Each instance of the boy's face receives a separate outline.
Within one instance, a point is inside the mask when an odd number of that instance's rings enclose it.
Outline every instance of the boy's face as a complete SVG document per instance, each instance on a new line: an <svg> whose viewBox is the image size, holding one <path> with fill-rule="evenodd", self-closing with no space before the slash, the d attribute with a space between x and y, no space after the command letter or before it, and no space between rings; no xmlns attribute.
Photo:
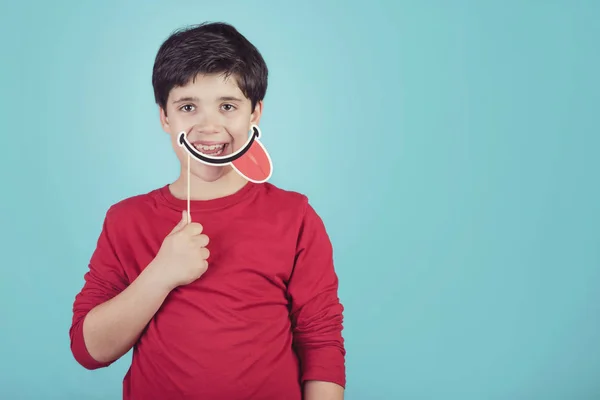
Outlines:
<svg viewBox="0 0 600 400"><path fill-rule="evenodd" d="M188 141L199 151L210 156L225 156L234 152L241 148L247 141L251 125L258 125L262 111L262 102L258 103L254 110L251 109L251 101L243 95L234 76L226 77L216 75L200 75L183 87L176 87L171 90L167 103L166 112L161 107L160 114L162 127L171 137L172 145L182 166L186 168L188 157L184 148L177 143L178 134L183 131L188 132ZM228 166L208 166L191 158L191 173L204 181L214 182L232 169Z"/></svg>

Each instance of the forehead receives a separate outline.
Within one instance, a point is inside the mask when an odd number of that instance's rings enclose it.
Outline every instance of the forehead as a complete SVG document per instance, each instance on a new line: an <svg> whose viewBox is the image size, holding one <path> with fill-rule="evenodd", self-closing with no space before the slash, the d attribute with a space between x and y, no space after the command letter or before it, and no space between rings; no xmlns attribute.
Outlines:
<svg viewBox="0 0 600 400"><path fill-rule="evenodd" d="M208 101L225 96L236 97L247 100L238 85L237 77L231 75L227 77L222 74L200 74L189 81L186 85L174 87L169 94L169 101L175 101L181 97L195 97L202 101Z"/></svg>

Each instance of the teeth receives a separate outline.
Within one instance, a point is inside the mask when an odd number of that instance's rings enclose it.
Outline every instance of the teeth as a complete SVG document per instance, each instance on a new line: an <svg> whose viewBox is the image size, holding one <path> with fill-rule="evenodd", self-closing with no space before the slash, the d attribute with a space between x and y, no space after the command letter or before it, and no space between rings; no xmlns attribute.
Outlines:
<svg viewBox="0 0 600 400"><path fill-rule="evenodd" d="M218 149L222 149L224 146L224 144L219 144L215 145L197 145L196 148L200 150L204 150L209 151Z"/></svg>
<svg viewBox="0 0 600 400"><path fill-rule="evenodd" d="M202 152L211 152L212 157L213 156L218 155L222 153L225 146L225 144L205 145L204 145L199 144L194 146L196 149Z"/></svg>

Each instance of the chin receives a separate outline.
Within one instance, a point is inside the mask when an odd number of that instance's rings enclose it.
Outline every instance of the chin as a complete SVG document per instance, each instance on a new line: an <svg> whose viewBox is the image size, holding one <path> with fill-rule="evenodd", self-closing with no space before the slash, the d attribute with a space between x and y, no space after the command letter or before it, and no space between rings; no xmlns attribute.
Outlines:
<svg viewBox="0 0 600 400"><path fill-rule="evenodd" d="M208 183L214 182L218 180L223 177L226 173L226 167L215 167L202 165L198 165L191 169L192 175L201 180Z"/></svg>

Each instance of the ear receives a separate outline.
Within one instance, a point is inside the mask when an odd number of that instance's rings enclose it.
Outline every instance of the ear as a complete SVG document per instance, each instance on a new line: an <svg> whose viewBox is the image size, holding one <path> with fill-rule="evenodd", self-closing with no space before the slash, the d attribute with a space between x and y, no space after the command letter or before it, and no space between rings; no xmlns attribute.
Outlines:
<svg viewBox="0 0 600 400"><path fill-rule="evenodd" d="M250 117L250 124L259 125L260 119L262 115L263 107L263 102L262 100L258 102L257 103Z"/></svg>
<svg viewBox="0 0 600 400"><path fill-rule="evenodd" d="M161 125L163 129L166 133L170 133L170 127L167 115L163 108L159 106L160 119Z"/></svg>

